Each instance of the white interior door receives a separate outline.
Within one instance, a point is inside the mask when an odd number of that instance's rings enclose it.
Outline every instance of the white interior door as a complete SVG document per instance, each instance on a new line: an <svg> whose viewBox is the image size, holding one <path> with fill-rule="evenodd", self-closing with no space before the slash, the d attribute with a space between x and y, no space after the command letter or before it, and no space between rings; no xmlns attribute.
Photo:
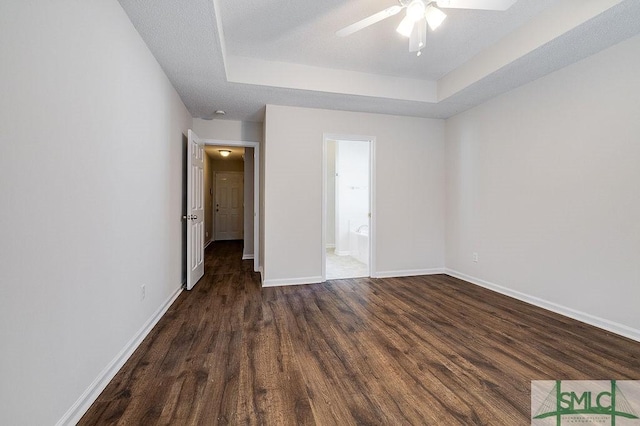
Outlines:
<svg viewBox="0 0 640 426"><path fill-rule="evenodd" d="M243 174L238 172L217 172L215 179L215 240L234 240L243 238L244 225L243 202L244 198L243 187Z"/></svg>
<svg viewBox="0 0 640 426"><path fill-rule="evenodd" d="M204 144L191 129L188 131L187 180L187 284L187 290L193 289L193 287L204 274Z"/></svg>

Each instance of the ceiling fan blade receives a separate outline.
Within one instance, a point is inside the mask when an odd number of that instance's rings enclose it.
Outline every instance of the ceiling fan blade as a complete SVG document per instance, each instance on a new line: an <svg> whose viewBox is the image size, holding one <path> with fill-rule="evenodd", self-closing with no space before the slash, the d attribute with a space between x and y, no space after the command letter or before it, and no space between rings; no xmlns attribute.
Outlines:
<svg viewBox="0 0 640 426"><path fill-rule="evenodd" d="M427 25L425 18L418 20L415 24L409 40L409 52L417 52L424 48L426 43Z"/></svg>
<svg viewBox="0 0 640 426"><path fill-rule="evenodd" d="M340 30L336 32L336 36L344 37L354 33L369 26L374 24L387 18L395 15L401 11L403 7L395 5L368 17L363 19Z"/></svg>
<svg viewBox="0 0 640 426"><path fill-rule="evenodd" d="M488 10L503 11L508 9L518 0L437 0L436 4L440 8L469 9Z"/></svg>

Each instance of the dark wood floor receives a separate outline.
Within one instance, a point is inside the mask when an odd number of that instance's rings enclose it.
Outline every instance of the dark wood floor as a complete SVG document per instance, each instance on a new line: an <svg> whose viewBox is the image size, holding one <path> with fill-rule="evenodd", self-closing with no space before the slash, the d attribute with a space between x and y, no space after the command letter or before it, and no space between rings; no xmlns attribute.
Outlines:
<svg viewBox="0 0 640 426"><path fill-rule="evenodd" d="M86 414L79 424L176 425L190 424L343 425L369 424L488 425L530 425L530 381L548 379L640 379L640 344L444 275L406 278L338 280L316 285L261 289L258 275L252 272L252 261L241 261L241 242L214 243L206 252L206 275L192 291L182 294Z"/></svg>

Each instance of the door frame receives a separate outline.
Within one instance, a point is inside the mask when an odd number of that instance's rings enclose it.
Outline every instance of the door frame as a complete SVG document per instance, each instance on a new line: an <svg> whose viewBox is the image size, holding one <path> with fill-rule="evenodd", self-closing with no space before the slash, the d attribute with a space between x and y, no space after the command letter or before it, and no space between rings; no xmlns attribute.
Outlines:
<svg viewBox="0 0 640 426"><path fill-rule="evenodd" d="M375 157L376 137L372 136L341 134L323 133L323 140L322 179L322 223L321 228L322 236L321 241L322 277L322 281L326 282L326 242L327 220L327 157L328 141L338 141L343 140L347 141L368 142L369 146L369 211L371 215L369 219L369 275L372 279L376 277L376 219L375 208L376 180Z"/></svg>
<svg viewBox="0 0 640 426"><path fill-rule="evenodd" d="M227 146L253 148L254 150L254 236L254 272L261 272L260 257L260 167L260 143L252 141L239 141L229 140L207 139L200 139L204 142L205 146Z"/></svg>

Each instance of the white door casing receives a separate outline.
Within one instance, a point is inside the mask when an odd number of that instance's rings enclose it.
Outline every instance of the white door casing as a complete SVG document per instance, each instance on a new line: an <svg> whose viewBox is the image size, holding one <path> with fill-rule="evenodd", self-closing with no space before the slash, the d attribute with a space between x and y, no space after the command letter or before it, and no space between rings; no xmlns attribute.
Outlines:
<svg viewBox="0 0 640 426"><path fill-rule="evenodd" d="M187 281L187 290L191 290L198 281L204 274L204 144L192 130L188 130L187 179Z"/></svg>
<svg viewBox="0 0 640 426"><path fill-rule="evenodd" d="M243 173L237 172L216 172L215 177L215 204L214 208L215 222L215 241L243 239L244 226L243 203L244 199L243 186Z"/></svg>

